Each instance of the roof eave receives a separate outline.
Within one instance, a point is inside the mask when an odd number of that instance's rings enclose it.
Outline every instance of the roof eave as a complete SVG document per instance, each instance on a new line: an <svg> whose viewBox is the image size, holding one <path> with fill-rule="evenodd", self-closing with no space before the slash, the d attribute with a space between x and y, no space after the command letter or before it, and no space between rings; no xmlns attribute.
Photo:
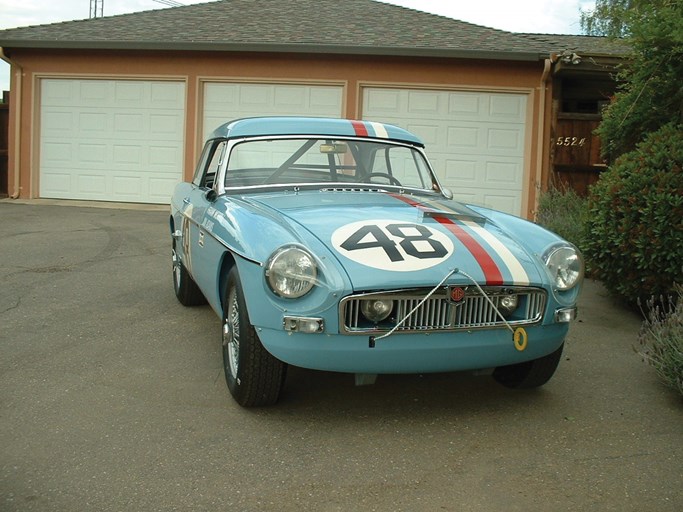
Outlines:
<svg viewBox="0 0 683 512"><path fill-rule="evenodd" d="M540 52L477 50L445 48L403 47L352 46L305 43L232 43L192 42L172 43L155 41L145 42L104 41L22 40L0 40L0 47L7 49L91 50L166 51L199 51L222 52L334 54L339 55L359 55L448 58L515 61L534 61L548 57Z"/></svg>

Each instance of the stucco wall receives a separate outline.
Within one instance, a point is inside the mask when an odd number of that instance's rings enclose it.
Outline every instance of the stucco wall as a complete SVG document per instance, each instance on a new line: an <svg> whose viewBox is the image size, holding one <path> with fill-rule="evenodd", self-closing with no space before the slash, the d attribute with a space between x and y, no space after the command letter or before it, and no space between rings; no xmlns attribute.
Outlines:
<svg viewBox="0 0 683 512"><path fill-rule="evenodd" d="M544 62L491 61L307 54L276 54L197 52L164 53L156 52L123 52L4 49L12 61L9 181L9 193L24 198L36 198L39 166L38 145L40 113L40 79L45 78L111 78L183 80L187 85L184 166L185 177L191 177L201 142L200 138L201 86L203 81L224 81L294 83L333 83L344 87L344 111L347 118L361 118L362 87L369 86L522 92L529 95L526 155L524 211L527 217L532 218L537 188L546 180L547 166L546 141L549 116L549 84L542 82Z"/></svg>

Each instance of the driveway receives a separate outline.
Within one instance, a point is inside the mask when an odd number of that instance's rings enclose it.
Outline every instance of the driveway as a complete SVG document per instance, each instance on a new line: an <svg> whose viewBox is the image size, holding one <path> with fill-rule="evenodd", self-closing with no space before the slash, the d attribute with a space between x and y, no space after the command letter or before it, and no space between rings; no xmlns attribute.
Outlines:
<svg viewBox="0 0 683 512"><path fill-rule="evenodd" d="M173 294L166 208L116 209L0 200L0 511L302 511L678 511L683 509L683 404L681 397L663 387L634 351L641 318L611 301L600 284L588 281L581 299L580 319L571 328L563 360L554 378L543 389L519 392L500 387L488 376L465 374L380 376L375 386L353 387L353 376L290 369L282 402L272 408L243 410L230 399L222 374L218 319L208 307L183 308Z"/></svg>

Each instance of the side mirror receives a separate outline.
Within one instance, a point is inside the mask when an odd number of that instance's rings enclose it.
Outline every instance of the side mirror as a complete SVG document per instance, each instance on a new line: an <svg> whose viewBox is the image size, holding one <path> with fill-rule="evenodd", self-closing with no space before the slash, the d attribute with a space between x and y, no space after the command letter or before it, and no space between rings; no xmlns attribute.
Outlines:
<svg viewBox="0 0 683 512"><path fill-rule="evenodd" d="M218 196L215 190L214 189L210 189L206 191L205 196L205 197L207 201L212 203L216 200Z"/></svg>

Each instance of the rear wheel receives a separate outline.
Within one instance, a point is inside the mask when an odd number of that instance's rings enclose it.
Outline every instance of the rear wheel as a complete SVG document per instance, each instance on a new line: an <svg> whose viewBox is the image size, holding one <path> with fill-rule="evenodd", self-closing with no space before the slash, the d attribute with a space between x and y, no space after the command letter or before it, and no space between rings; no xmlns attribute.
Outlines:
<svg viewBox="0 0 683 512"><path fill-rule="evenodd" d="M237 271L234 267L229 273L224 303L222 327L222 347L225 377L229 389L233 397L241 406L248 407L271 405L278 401L286 373L286 364L272 356L262 345L254 328L250 323L242 289Z"/></svg>
<svg viewBox="0 0 683 512"><path fill-rule="evenodd" d="M191 306L200 305L206 303L206 299L197 285L183 264L178 255L174 242L172 249L172 264L174 291L179 302L185 306Z"/></svg>
<svg viewBox="0 0 683 512"><path fill-rule="evenodd" d="M505 387L521 389L540 387L550 380L557 368L562 354L564 342L557 350L546 356L530 361L507 366L498 367L494 371L493 378Z"/></svg>

